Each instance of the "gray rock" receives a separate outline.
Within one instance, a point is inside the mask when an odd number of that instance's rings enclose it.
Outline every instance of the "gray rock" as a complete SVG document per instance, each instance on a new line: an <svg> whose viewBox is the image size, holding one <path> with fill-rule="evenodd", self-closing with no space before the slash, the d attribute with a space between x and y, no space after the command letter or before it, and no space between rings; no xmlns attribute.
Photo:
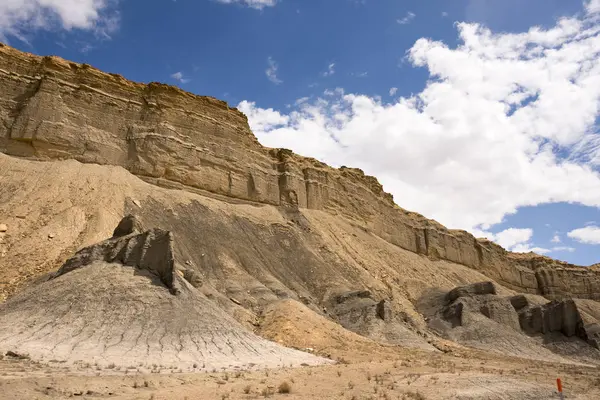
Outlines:
<svg viewBox="0 0 600 400"><path fill-rule="evenodd" d="M340 304L355 298L372 298L371 295L370 291L366 290L352 290L354 291L350 291L342 293L336 296L335 299L336 303Z"/></svg>
<svg viewBox="0 0 600 400"><path fill-rule="evenodd" d="M492 294L496 294L496 289L494 283L487 281L489 282L481 282L468 285L464 286L460 286L453 289L449 292L446 297L449 302L453 302L457 299L461 297L470 297L480 295Z"/></svg>
<svg viewBox="0 0 600 400"><path fill-rule="evenodd" d="M116 237L126 236L134 233L138 233L142 231L141 223L136 216L130 214L126 216L120 221L118 225L115 229L113 233L113 238Z"/></svg>
<svg viewBox="0 0 600 400"><path fill-rule="evenodd" d="M529 305L529 301L527 299L524 295L518 295L510 297L510 301L515 310L519 311L520 310L528 306Z"/></svg>
<svg viewBox="0 0 600 400"><path fill-rule="evenodd" d="M66 261L63 265L51 278L56 278L76 269L84 267L96 261L102 261L110 263L120 263L126 266L147 270L157 275L160 279L170 290L172 294L176 294L180 291L176 283L173 250L173 238L170 232L158 229L153 229L136 235L118 236L80 250L70 259ZM122 232L127 230L119 230Z"/></svg>
<svg viewBox="0 0 600 400"><path fill-rule="evenodd" d="M377 305L376 310L377 316L381 319L385 321L390 321L392 318L392 312L390 304L385 300L381 300Z"/></svg>
<svg viewBox="0 0 600 400"><path fill-rule="evenodd" d="M584 331L582 318L574 301L569 299L562 301L555 301L539 306L523 309L519 314L519 320L521 328L526 332L530 334L558 332L562 332L567 337L577 336L587 340L587 336Z"/></svg>

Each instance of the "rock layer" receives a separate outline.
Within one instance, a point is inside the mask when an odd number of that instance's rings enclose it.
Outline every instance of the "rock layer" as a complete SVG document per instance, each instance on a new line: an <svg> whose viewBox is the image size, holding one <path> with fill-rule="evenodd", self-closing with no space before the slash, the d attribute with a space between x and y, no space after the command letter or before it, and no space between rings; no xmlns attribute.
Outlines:
<svg viewBox="0 0 600 400"><path fill-rule="evenodd" d="M550 299L571 296L600 300L600 267L585 268L534 255L513 255L490 241L476 239L466 232L446 229L436 222L399 208L376 180L357 169L347 168L334 169L316 160L299 156L286 149L269 149L261 146L250 130L246 118L241 112L214 98L197 96L160 83L142 84L131 82L118 75L104 73L88 65L69 62L56 57L39 57L0 45L0 151L10 155L38 159L74 159L82 162L120 166L151 183L226 196L230 198L291 208L321 210L343 217L363 226L385 240L404 249L436 259L448 260L477 270L509 288L524 292L542 294Z"/></svg>

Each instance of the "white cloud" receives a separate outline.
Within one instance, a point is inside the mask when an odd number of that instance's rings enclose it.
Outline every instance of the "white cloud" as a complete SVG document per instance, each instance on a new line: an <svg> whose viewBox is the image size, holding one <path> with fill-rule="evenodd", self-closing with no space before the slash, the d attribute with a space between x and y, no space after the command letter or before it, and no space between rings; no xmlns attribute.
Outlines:
<svg viewBox="0 0 600 400"><path fill-rule="evenodd" d="M449 15L448 12L443 11L441 14L442 17L447 17Z"/></svg>
<svg viewBox="0 0 600 400"><path fill-rule="evenodd" d="M335 74L335 63L332 63L328 65L328 67L327 71L323 72L321 75L324 77L330 76L334 74Z"/></svg>
<svg viewBox="0 0 600 400"><path fill-rule="evenodd" d="M494 235L492 240L507 249L511 249L518 245L523 245L530 240L533 234L533 229L525 229L509 228Z"/></svg>
<svg viewBox="0 0 600 400"><path fill-rule="evenodd" d="M267 109L257 108L254 102L243 101L236 107L256 123L253 124L255 130L272 130L287 125L289 122L289 117L281 114L273 109Z"/></svg>
<svg viewBox="0 0 600 400"><path fill-rule="evenodd" d="M415 13L408 11L410 12L407 12L406 16L400 19L397 19L396 22L403 25L408 24L416 17L416 15Z"/></svg>
<svg viewBox="0 0 600 400"><path fill-rule="evenodd" d="M389 94L390 96L394 96L397 93L398 89L397 87L392 87L391 89L390 87Z"/></svg>
<svg viewBox="0 0 600 400"><path fill-rule="evenodd" d="M281 80L277 77L278 65L272 58L273 57L269 57L267 61L268 63L268 67L265 71L265 73L268 79L273 83L277 85L282 83L283 81Z"/></svg>
<svg viewBox="0 0 600 400"><path fill-rule="evenodd" d="M552 252L574 252L576 249L572 247L564 246L558 246L552 248Z"/></svg>
<svg viewBox="0 0 600 400"><path fill-rule="evenodd" d="M187 78L186 78L182 72L176 72L172 74L171 77L172 78L180 83L184 84L189 82L191 80Z"/></svg>
<svg viewBox="0 0 600 400"><path fill-rule="evenodd" d="M589 0L585 2L585 4L586 12L589 14L593 14L600 13L600 0Z"/></svg>
<svg viewBox="0 0 600 400"><path fill-rule="evenodd" d="M528 244L521 244L514 246L511 250L511 251L519 253L527 253L531 252L543 255L551 252L552 250L544 248L538 247L532 247Z"/></svg>
<svg viewBox="0 0 600 400"><path fill-rule="evenodd" d="M557 234L555 234L551 240L552 243L561 243L561 239L559 235Z"/></svg>
<svg viewBox="0 0 600 400"><path fill-rule="evenodd" d="M303 155L317 158L334 166L348 165L358 167L377 177L402 207L419 212L450 227L476 231L501 222L506 215L516 212L518 207L557 202L569 202L600 207L600 174L593 169L589 157L582 157L578 146L599 136L595 121L600 112L600 25L590 22L589 16L560 19L556 26L547 30L536 27L519 34L495 33L476 24L457 23L461 43L456 49L430 39L419 39L408 52L407 60L414 66L427 68L431 76L422 92L387 103L375 96L347 93L313 99L297 106L288 113L279 115L287 123L262 130L261 108L253 109L249 121L260 141L269 147L287 147Z"/></svg>
<svg viewBox="0 0 600 400"><path fill-rule="evenodd" d="M261 10L266 7L271 7L276 6L277 0L216 0L219 2L225 4L233 4L235 3L244 5L249 7L255 9Z"/></svg>
<svg viewBox="0 0 600 400"><path fill-rule="evenodd" d="M28 36L39 30L46 30L63 29L68 31L76 29L92 31L101 36L107 38L118 28L118 15L112 7L117 0L0 0L0 39L6 41L12 36L24 41L28 41Z"/></svg>
<svg viewBox="0 0 600 400"><path fill-rule="evenodd" d="M579 228L571 231L566 235L571 238L581 243L588 244L600 244L600 227L592 225L583 228Z"/></svg>

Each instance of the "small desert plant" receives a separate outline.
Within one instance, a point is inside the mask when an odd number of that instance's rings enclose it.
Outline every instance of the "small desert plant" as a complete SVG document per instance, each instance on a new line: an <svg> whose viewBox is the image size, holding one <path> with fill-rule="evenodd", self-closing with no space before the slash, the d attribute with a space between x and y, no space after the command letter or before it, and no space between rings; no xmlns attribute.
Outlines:
<svg viewBox="0 0 600 400"><path fill-rule="evenodd" d="M422 393L418 392L412 392L412 391L404 394L403 398L407 400L426 400L425 396Z"/></svg>
<svg viewBox="0 0 600 400"><path fill-rule="evenodd" d="M265 398L270 396L274 393L273 392L270 388L266 387L262 389L261 394Z"/></svg>
<svg viewBox="0 0 600 400"><path fill-rule="evenodd" d="M291 384L286 381L285 381L281 383L278 388L278 393L283 394L287 394L291 393L292 387L291 389Z"/></svg>
<svg viewBox="0 0 600 400"><path fill-rule="evenodd" d="M244 395L245 394L249 394L251 391L251 387L250 385L246 385L243 390Z"/></svg>

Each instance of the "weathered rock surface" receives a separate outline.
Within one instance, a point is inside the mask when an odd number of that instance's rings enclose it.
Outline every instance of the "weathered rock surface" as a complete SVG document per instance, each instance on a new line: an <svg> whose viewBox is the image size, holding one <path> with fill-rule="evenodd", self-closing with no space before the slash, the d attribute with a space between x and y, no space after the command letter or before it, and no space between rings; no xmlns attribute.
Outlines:
<svg viewBox="0 0 600 400"><path fill-rule="evenodd" d="M336 321L346 329L380 342L403 345L410 347L416 347L428 350L436 350L431 346L422 337L409 328L414 328L407 319L401 316L406 314L395 315L390 301L385 299L375 300L371 292L367 290L352 290L337 294L331 302L331 307L327 309Z"/></svg>
<svg viewBox="0 0 600 400"><path fill-rule="evenodd" d="M517 356L559 361L561 356L570 359L596 363L600 355L598 351L599 325L595 315L597 302L586 300L591 304L585 304L591 314L582 313L574 300L553 301L542 304L531 303L525 295L501 296L496 294L496 289L491 282L482 282L456 288L446 293L435 294L428 299L429 306L422 309L429 321L429 327L446 338L466 345Z"/></svg>
<svg viewBox="0 0 600 400"><path fill-rule="evenodd" d="M496 289L493 282L479 282L473 284L457 287L448 292L447 297L448 301L452 302L461 297L470 297L480 295L492 294L496 294Z"/></svg>
<svg viewBox="0 0 600 400"><path fill-rule="evenodd" d="M172 234L156 228L145 232L114 238L82 250L66 263L52 278L31 286L0 305L0 355L9 352L25 355L35 361L93 364L99 369L140 368L157 372L164 370L193 372L218 369L275 367L325 364L331 361L267 341L253 334L173 271L172 256ZM168 289L178 288L178 295L174 296Z"/></svg>
<svg viewBox="0 0 600 400"><path fill-rule="evenodd" d="M38 159L73 159L83 162L120 166L151 183L253 202L293 208L320 210L343 217L366 228L388 242L412 252L465 265L483 273L500 284L519 291L557 298L568 295L591 299L600 299L600 275L598 267L583 268L542 257L527 255L513 255L491 242L476 239L466 232L446 229L436 222L397 207L375 178L367 176L358 169L347 168L333 169L313 159L298 156L286 149L267 149L260 145L250 130L245 115L214 98L196 96L173 87L157 83L141 84L131 82L118 75L104 73L89 66L66 61L56 57L37 57L3 45L0 49L0 151L10 155Z"/></svg>
<svg viewBox="0 0 600 400"><path fill-rule="evenodd" d="M167 288L174 294L179 292L175 277L175 262L173 254L173 238L170 232L157 229L153 229L139 234L134 231L132 222L135 218L128 216L123 219L115 231L122 233L105 241L85 248L79 251L62 266L52 277L54 279L76 269L84 267L98 261L109 263L120 263L124 265L146 270L158 276ZM132 229L123 229L128 226ZM129 234L122 234L129 231Z"/></svg>

